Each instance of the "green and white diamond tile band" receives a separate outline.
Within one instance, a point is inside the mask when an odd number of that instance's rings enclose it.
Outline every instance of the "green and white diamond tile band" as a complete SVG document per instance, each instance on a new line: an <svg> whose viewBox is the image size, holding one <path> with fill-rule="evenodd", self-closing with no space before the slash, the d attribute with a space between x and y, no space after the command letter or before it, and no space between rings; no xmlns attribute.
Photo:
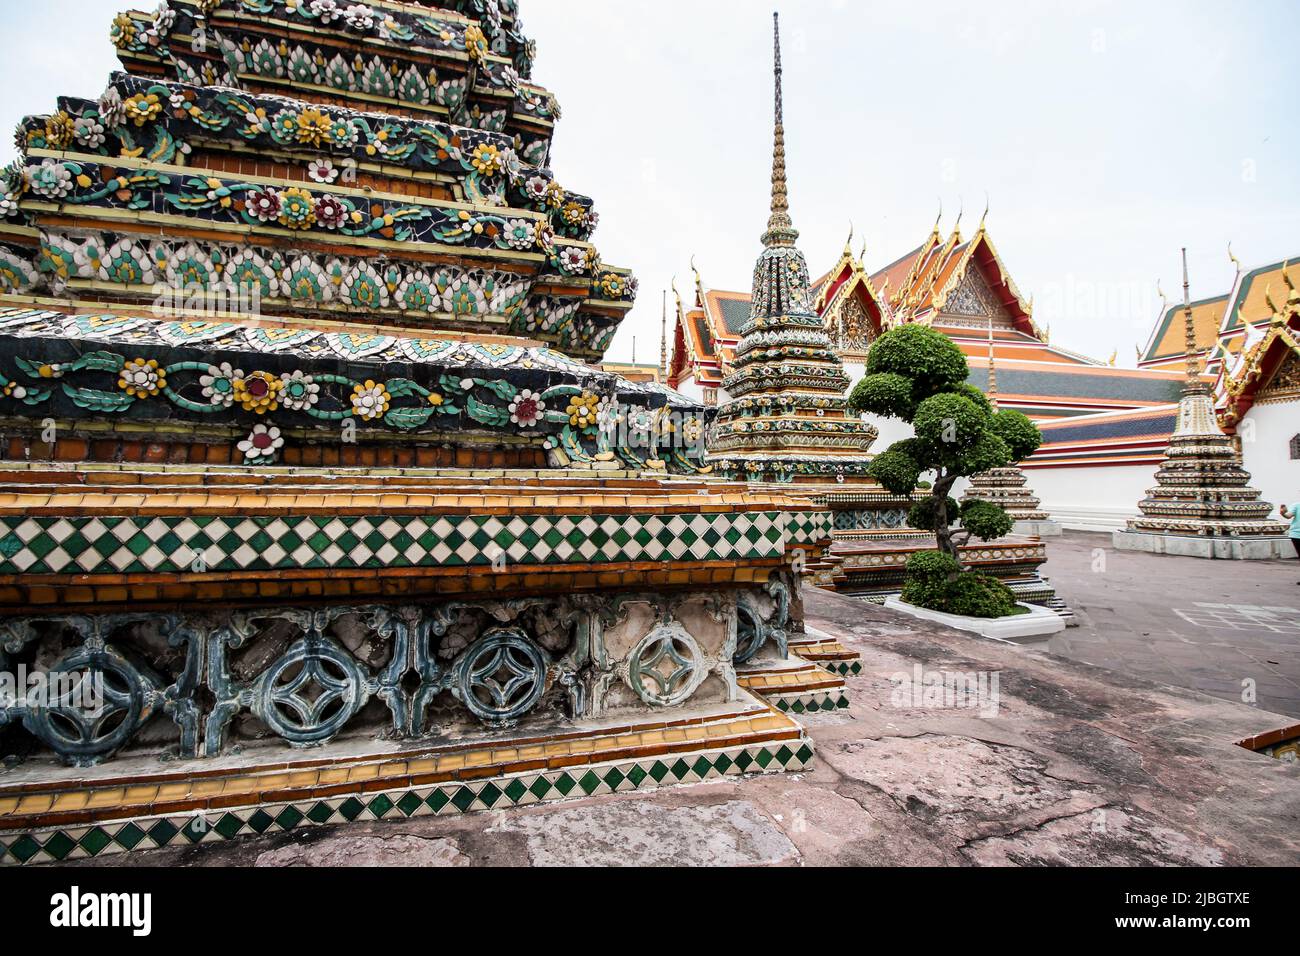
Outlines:
<svg viewBox="0 0 1300 956"><path fill-rule="evenodd" d="M77 826L62 826L0 833L0 866L32 865L91 858L126 852L210 843L347 823L504 810L537 804L701 782L740 775L804 771L811 766L814 755L812 740L803 737L785 741L712 749L700 752L580 765L556 771L508 773L481 779L433 786L350 793L222 809L138 816Z"/></svg>
<svg viewBox="0 0 1300 956"><path fill-rule="evenodd" d="M234 516L0 517L0 574L65 574L185 573L198 561L211 571L389 568L488 565L503 559L525 565L607 562L722 561L779 557L789 548L816 543L829 535L828 513L734 513L641 515L395 516Z"/></svg>

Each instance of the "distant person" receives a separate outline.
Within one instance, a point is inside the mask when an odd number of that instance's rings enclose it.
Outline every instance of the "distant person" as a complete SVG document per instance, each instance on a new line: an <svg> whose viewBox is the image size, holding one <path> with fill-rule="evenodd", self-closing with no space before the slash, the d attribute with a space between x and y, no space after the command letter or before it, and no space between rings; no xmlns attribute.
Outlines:
<svg viewBox="0 0 1300 956"><path fill-rule="evenodd" d="M1298 557L1300 559L1300 502L1281 506L1281 514L1286 518L1290 519L1290 526L1289 535Z"/></svg>

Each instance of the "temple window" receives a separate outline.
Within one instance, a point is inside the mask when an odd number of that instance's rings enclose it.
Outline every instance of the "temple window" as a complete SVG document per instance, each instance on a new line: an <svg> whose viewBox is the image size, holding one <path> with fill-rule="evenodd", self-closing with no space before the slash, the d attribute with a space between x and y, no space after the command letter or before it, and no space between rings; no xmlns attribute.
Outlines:
<svg viewBox="0 0 1300 956"><path fill-rule="evenodd" d="M1291 460L1300 460L1300 433L1291 439L1290 444L1290 456Z"/></svg>

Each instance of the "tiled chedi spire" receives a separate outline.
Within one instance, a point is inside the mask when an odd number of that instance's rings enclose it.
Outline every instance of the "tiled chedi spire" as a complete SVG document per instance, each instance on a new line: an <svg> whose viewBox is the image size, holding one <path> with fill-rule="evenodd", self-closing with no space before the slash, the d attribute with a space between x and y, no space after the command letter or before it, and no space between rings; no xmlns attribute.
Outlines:
<svg viewBox="0 0 1300 956"><path fill-rule="evenodd" d="M1020 468L1014 465L989 470L971 477L969 486L962 498L962 504L971 499L986 501L1003 508L1014 521L1037 522L1048 521L1050 516L1039 509L1040 500L1027 486L1027 478ZM997 409L997 374L994 347L993 323L990 318L988 362L989 374L988 397L995 410Z"/></svg>
<svg viewBox="0 0 1300 956"><path fill-rule="evenodd" d="M742 331L733 369L722 385L732 399L720 410L710 458L719 474L759 481L831 481L864 476L871 459L867 454L878 432L872 427L848 416L845 393L850 381L811 302L809 269L796 244L798 236L789 213L783 119L782 76L778 17L775 13L775 125L770 219L762 240L764 249L754 271L751 318Z"/></svg>
<svg viewBox="0 0 1300 956"><path fill-rule="evenodd" d="M513 0L452 0L428 5L330 0L170 0L152 14L126 12L114 20L113 39L124 66L98 100L60 97L56 112L22 122L22 163L0 173L0 418L0 672L37 659L69 673L105 668L115 689L112 710L86 724L40 703L0 698L0 760L33 737L65 761L85 766L157 744L189 760L242 748L241 712L256 714L269 748L326 744L339 735L450 740L439 728L476 720L496 730L563 712L577 731L608 709L652 719L660 709L728 705L768 717L768 706L741 694L733 664L738 633L751 655L784 638L798 607L793 561L829 541L830 514L781 490L701 482L703 407L653 383L636 383L584 363L599 359L635 297L630 272L604 263L593 243L593 201L560 185L546 164L558 112L552 96L528 79L532 55ZM628 594L657 608L606 644L599 627L613 628ZM173 735L138 734L165 703ZM241 645L264 667L227 668L227 652ZM13 805L0 778L0 852Z"/></svg>
<svg viewBox="0 0 1300 956"><path fill-rule="evenodd" d="M1156 478L1158 483L1139 504L1142 516L1128 522L1128 531L1206 537L1250 537L1281 536L1286 527L1267 520L1273 505L1260 500L1260 492L1247 486L1250 478L1231 439L1219 429L1209 388L1201 376L1201 358L1197 351L1185 250L1183 250L1187 377L1179 407L1178 424Z"/></svg>

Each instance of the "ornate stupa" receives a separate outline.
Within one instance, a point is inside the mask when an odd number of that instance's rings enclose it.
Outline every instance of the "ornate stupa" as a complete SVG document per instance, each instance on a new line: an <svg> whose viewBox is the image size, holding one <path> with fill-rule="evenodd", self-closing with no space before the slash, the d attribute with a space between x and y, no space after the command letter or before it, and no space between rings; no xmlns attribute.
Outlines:
<svg viewBox="0 0 1300 956"><path fill-rule="evenodd" d="M734 363L722 386L733 398L720 409L710 449L710 460L720 475L758 482L841 482L865 476L877 430L848 412L846 395L849 379L812 302L808 264L796 244L798 236L789 213L785 152L779 19L775 14L775 120L770 219L762 240L764 249L755 268L750 319L743 328Z"/></svg>
<svg viewBox="0 0 1300 956"><path fill-rule="evenodd" d="M593 201L560 185L548 165L558 105L532 78L533 45L522 33L514 0L348 3L325 0L172 0L153 13L121 13L111 33L124 67L98 100L60 98L55 112L22 123L22 156L0 191L0 671L104 681L99 709L60 695L0 694L0 864L40 862L362 820L501 809L546 800L807 766L813 750L800 725L739 684L735 665L800 626L798 560L816 557L830 539L830 514L806 497L704 477L703 408L654 383L637 384L593 367L632 304L636 285L628 270L603 263L593 243Z"/></svg>
<svg viewBox="0 0 1300 956"><path fill-rule="evenodd" d="M807 268L789 212L779 29L779 20L775 46L775 121L770 214L761 254L754 272L749 321L743 326L731 368L721 384L732 398L721 407L710 441L709 460L721 474L751 480L757 488L775 481L831 510L835 542L831 551L807 564L810 579L817 586L881 603L901 590L904 568L912 553L933 547L933 537L907 526L908 511L925 494L894 495L868 476L877 429L848 410L847 391L850 381L815 305ZM967 547L966 561L1003 578L1021 599L1057 607L1056 594L1036 571L1046 558L1043 542L1014 538ZM856 655L840 646L810 647L806 635L790 638L790 650L842 674L860 670Z"/></svg>
<svg viewBox="0 0 1300 956"><path fill-rule="evenodd" d="M972 499L986 501L1001 507L1014 519L1013 533L1043 536L1062 535L1062 527L1039 508L1041 501L1027 486L1028 478L1017 464L973 475L961 500L963 504ZM994 331L990 320L988 350L988 382L987 397L994 408L998 408L998 394Z"/></svg>
<svg viewBox="0 0 1300 956"><path fill-rule="evenodd" d="M1251 475L1244 469L1238 449L1218 425L1210 389L1201 375L1201 359L1197 349L1186 254L1183 250L1185 329L1188 361L1177 426L1163 462L1156 475L1157 485L1138 506L1143 516L1129 521L1127 530L1114 533L1114 545L1119 549L1215 558L1245 559L1289 557L1291 548L1284 537L1286 526L1267 520L1274 506L1261 500L1258 490L1248 487Z"/></svg>

